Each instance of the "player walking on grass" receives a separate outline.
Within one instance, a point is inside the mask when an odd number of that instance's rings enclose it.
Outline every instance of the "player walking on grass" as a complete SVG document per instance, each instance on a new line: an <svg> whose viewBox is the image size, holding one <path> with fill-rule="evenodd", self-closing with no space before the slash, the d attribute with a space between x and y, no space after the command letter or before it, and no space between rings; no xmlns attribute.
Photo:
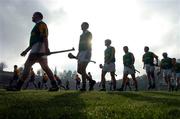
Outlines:
<svg viewBox="0 0 180 119"><path fill-rule="evenodd" d="M20 72L17 65L14 65L14 67L13 78L10 80L9 87L12 87L13 81L15 81L17 83L19 79L20 73Z"/></svg>
<svg viewBox="0 0 180 119"><path fill-rule="evenodd" d="M94 84L88 75L87 76L86 70L87 66L91 59L91 53L92 47L91 43L92 39L92 35L90 31L88 31L89 25L87 22L84 22L81 24L81 28L83 32L80 36L79 45L79 47L77 56L78 62L77 71L80 75L81 73L82 79L82 86L80 90L81 91L86 91L86 79L90 81L88 82L91 82L91 84L90 88L94 86Z"/></svg>
<svg viewBox="0 0 180 119"><path fill-rule="evenodd" d="M172 87L172 83L171 85L172 81L171 83L172 72L173 64L172 63L172 59L167 56L169 55L165 52L162 54L163 58L160 63L160 73L162 70L163 76L163 77L165 81L168 86L168 90L171 91Z"/></svg>
<svg viewBox="0 0 180 119"><path fill-rule="evenodd" d="M125 53L125 55L123 57L124 70L123 73L123 81L120 89L118 90L123 91L124 89L124 87L129 74L130 74L134 82L135 87L135 91L138 91L138 87L137 82L135 75L136 71L135 70L134 64L135 60L133 53L129 52L129 50L127 46L124 46L123 49Z"/></svg>
<svg viewBox="0 0 180 119"><path fill-rule="evenodd" d="M42 77L42 83L40 87L43 89L45 86L45 89L48 89L47 82L49 78L48 77L46 73L44 73Z"/></svg>
<svg viewBox="0 0 180 119"><path fill-rule="evenodd" d="M176 86L175 90L177 91L180 87L180 63L176 61L176 58L174 58L172 59L173 65L173 71L175 74Z"/></svg>
<svg viewBox="0 0 180 119"><path fill-rule="evenodd" d="M150 89L154 89L155 87L155 78L154 73L155 69L155 65L158 65L158 56L152 52L149 51L149 47L145 46L144 49L145 54L143 55L142 60L144 64L144 67L142 67L146 70L148 81L149 81L149 85L148 90ZM156 59L156 64L154 64L154 59Z"/></svg>
<svg viewBox="0 0 180 119"><path fill-rule="evenodd" d="M21 53L21 56L25 56L29 50L30 52L30 53L25 63L25 64L22 76L17 85L14 89L6 89L9 90L21 90L21 88L24 82L28 77L30 70L33 64L37 62L41 65L42 69L46 72L48 76L51 81L51 83L52 87L48 90L51 91L56 91L59 89L56 83L55 79L51 70L48 65L48 63L47 56L43 56L39 54L49 54L50 52L49 48L48 47L48 28L46 24L41 20L43 20L43 16L42 13L38 12L35 12L33 15L32 20L35 24L35 25L31 32L30 41L28 48Z"/></svg>
<svg viewBox="0 0 180 119"><path fill-rule="evenodd" d="M100 66L102 69L101 77L102 89L99 90L101 91L106 91L106 83L105 76L107 72L110 72L112 84L113 86L113 90L116 90L116 86L115 71L115 48L111 46L111 40L107 39L106 41L105 39L105 45L107 48L105 49L104 56L104 65L103 67L100 63Z"/></svg>
<svg viewBox="0 0 180 119"><path fill-rule="evenodd" d="M80 88L80 84L81 80L78 74L77 73L75 77L76 85L76 90L79 90Z"/></svg>

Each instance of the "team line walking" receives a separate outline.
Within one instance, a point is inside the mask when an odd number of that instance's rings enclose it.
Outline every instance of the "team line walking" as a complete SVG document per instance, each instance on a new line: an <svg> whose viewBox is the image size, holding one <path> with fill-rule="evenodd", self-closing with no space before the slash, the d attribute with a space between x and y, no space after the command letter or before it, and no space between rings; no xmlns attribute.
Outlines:
<svg viewBox="0 0 180 119"><path fill-rule="evenodd" d="M19 75L16 64L14 67L14 78L10 81L10 85L7 89L7 91L20 91L26 79L28 79L29 74L31 74L31 79L28 83L26 87L28 87L29 83L32 82L36 88L37 87L34 83L35 75L33 71L32 67L34 63L39 63L42 68L47 76L50 80L51 86L48 91L58 91L62 87L61 84L58 84L57 76L51 70L48 65L48 61L47 56L51 54L48 45L48 29L47 25L43 20L43 14L40 12L35 12L32 17L32 20L35 24L31 32L30 38L29 45L21 54L21 56L24 56L30 51L29 55L24 65L24 70L23 68L22 76ZM138 92L138 81L136 78L136 72L138 72L135 67L135 58L133 53L129 51L129 46L124 46L123 48L124 54L122 58L123 60L123 74L121 88L117 89L116 71L116 67L115 62L116 62L115 49L112 45L112 40L106 38L104 43L106 47L104 51L104 64L100 64L99 66L101 69L101 87L100 91L106 91L106 80L105 76L109 71L111 78L112 91L122 91L126 90L127 85L132 91L132 87L130 87L130 80L133 80L134 90ZM156 84L155 71L155 67L159 67L159 70L158 74L162 74L164 80L166 84L169 91L174 89L178 90L180 86L179 82L180 78L180 63L174 58L170 58L166 52L162 52L163 59L159 61L159 58L154 52L150 51L148 46L144 46L144 53L142 56L142 60L143 68L146 72L148 81L148 90L154 89L158 86ZM92 52L92 45L93 37L92 33L88 30L89 28L89 23L84 21L81 25L82 34L80 35L77 56L70 53L68 55L69 58L77 60L77 74L75 78L76 80L76 89L82 91L86 91L87 87L86 83L89 82L89 91L93 91L95 86L96 82L92 77L91 73L86 71L88 66L89 62L95 62L91 60ZM14 79L17 82L15 86L11 86ZM176 83L175 86L172 84L174 79ZM79 82L82 79L81 87ZM79 74L82 78L80 80ZM131 79L128 76L131 75Z"/></svg>

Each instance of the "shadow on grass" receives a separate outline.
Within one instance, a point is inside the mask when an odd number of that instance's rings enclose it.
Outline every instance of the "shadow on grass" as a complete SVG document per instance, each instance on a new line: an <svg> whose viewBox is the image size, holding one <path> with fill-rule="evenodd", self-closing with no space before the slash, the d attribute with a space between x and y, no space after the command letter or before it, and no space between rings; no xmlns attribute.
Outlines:
<svg viewBox="0 0 180 119"><path fill-rule="evenodd" d="M86 113L83 112L85 107L85 105L84 101L80 97L81 92L62 92L64 93L58 92L42 92L45 94L41 94L39 91L40 94L37 94L32 96L28 95L28 97L25 93L27 92L22 92L25 94L18 93L19 96L15 97L14 98L14 100L8 97L12 95L8 93L8 96L6 100L5 98L0 101L0 104L4 103L5 104L0 106L0 118L7 119L32 119L80 119L86 119L87 117ZM17 94L12 94L14 97ZM33 97L33 96L37 96L38 97Z"/></svg>
<svg viewBox="0 0 180 119"><path fill-rule="evenodd" d="M174 94L176 95L167 92L108 92L108 94L113 95L120 95L124 97L128 98L132 100L141 102L143 101L149 103L156 104L156 106L152 104L153 110L156 110L157 107L160 108L161 108L161 110L164 114L166 118L176 119L180 117L180 97L179 99L178 94ZM147 94L149 93L149 95Z"/></svg>
<svg viewBox="0 0 180 119"><path fill-rule="evenodd" d="M160 91L162 92L158 91L155 91L151 92L145 92L143 93L152 94L166 96L170 96L178 98L180 97L180 93L166 92L164 92Z"/></svg>
<svg viewBox="0 0 180 119"><path fill-rule="evenodd" d="M178 96L176 95L172 95L172 94L170 95L175 97L174 98L170 97L172 98L169 97L168 96L168 94L161 92L157 93L159 92L151 92L151 95L146 94L145 92L141 93L137 92L108 92L108 94L116 95L120 95L133 100L140 101L145 101L150 103L154 103L164 105L173 106L179 108L180 106L180 99L176 97ZM168 97L165 97L162 97L159 95L164 95Z"/></svg>
<svg viewBox="0 0 180 119"><path fill-rule="evenodd" d="M83 112L85 107L85 104L82 98L80 98L80 96L81 92L67 92L62 95L58 95L56 96L52 99L49 101L55 103L54 105L49 105L48 109L49 108L55 109L56 113L57 116L54 117L58 117L58 119L77 119L75 118L80 119L78 118L86 119L87 117L86 113ZM56 108L53 107L58 107Z"/></svg>

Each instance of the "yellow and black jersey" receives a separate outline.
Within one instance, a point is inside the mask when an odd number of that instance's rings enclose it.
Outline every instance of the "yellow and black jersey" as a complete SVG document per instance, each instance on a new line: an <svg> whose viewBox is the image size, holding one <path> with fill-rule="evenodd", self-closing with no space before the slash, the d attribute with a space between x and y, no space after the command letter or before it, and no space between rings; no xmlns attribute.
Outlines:
<svg viewBox="0 0 180 119"><path fill-rule="evenodd" d="M30 40L30 44L28 45L32 46L36 43L39 42L43 42L43 39L48 37L48 28L46 24L42 21L38 23L34 26L34 27L31 32Z"/></svg>

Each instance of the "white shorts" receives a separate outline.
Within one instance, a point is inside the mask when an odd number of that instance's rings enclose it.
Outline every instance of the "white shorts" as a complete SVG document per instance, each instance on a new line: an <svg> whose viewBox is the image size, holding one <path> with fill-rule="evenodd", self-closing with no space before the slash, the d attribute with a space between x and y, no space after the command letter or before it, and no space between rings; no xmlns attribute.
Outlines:
<svg viewBox="0 0 180 119"><path fill-rule="evenodd" d="M78 63L85 62L89 62L91 59L91 51L87 50L85 51L83 51L79 52L77 57L78 59Z"/></svg>
<svg viewBox="0 0 180 119"><path fill-rule="evenodd" d="M145 67L146 73L153 73L155 69L155 67L150 65L151 64L145 64Z"/></svg>
<svg viewBox="0 0 180 119"><path fill-rule="evenodd" d="M107 64L105 63L102 69L103 71L110 72L115 72L115 63L111 63Z"/></svg>
<svg viewBox="0 0 180 119"><path fill-rule="evenodd" d="M32 46L30 54L43 53L45 53L45 46L44 42L38 42L36 43ZM47 56L42 56L42 58L47 58Z"/></svg>
<svg viewBox="0 0 180 119"><path fill-rule="evenodd" d="M132 68L125 66L124 65L124 69L123 73L129 75L127 74L132 74L130 75L135 74L135 70Z"/></svg>
<svg viewBox="0 0 180 119"><path fill-rule="evenodd" d="M162 71L163 75L163 78L167 77L171 77L172 75L172 70L170 69L163 69Z"/></svg>

